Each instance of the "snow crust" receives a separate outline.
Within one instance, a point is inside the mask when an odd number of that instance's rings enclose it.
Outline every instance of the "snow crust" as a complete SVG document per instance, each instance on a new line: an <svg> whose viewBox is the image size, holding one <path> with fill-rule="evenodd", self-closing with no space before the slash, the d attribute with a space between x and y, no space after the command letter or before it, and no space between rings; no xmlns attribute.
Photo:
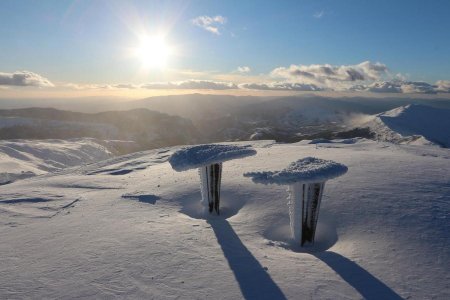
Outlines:
<svg viewBox="0 0 450 300"><path fill-rule="evenodd" d="M250 147L234 145L218 144L206 144L204 145L199 145L183 148L177 151L169 158L169 162L174 170L179 171L184 171L189 169L198 168L207 165L228 161L234 159L243 158L249 156L255 155L256 151Z"/></svg>
<svg viewBox="0 0 450 300"><path fill-rule="evenodd" d="M298 182L307 183L316 183L325 181L342 175L346 173L348 169L345 165L330 160L326 160L313 157L307 157L293 162L287 167L279 171L248 172L243 175L246 177L251 177L255 183L286 185L290 185Z"/></svg>

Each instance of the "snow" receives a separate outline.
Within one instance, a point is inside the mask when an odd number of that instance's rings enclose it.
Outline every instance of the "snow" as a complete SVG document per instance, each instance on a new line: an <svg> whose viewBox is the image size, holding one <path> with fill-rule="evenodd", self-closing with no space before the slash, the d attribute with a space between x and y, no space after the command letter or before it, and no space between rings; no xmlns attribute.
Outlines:
<svg viewBox="0 0 450 300"><path fill-rule="evenodd" d="M251 177L255 183L286 185L290 185L298 182L307 183L319 183L342 175L346 173L348 169L345 165L328 160L321 159L313 157L305 157L289 164L289 166L279 171L249 172L244 174L245 177Z"/></svg>
<svg viewBox="0 0 450 300"><path fill-rule="evenodd" d="M378 140L404 144L427 145L437 145L445 147L450 147L450 110L446 109L440 109L429 106L417 104L410 104L376 115L374 119L367 124L375 133Z"/></svg>
<svg viewBox="0 0 450 300"><path fill-rule="evenodd" d="M402 145L364 140L353 143L283 144L256 142L249 143L258 151L254 156L227 162L222 182L221 215L202 220L198 175L195 170L179 173L174 171L167 160L179 147L135 153L92 164L35 177L1 186L0 205L0 299L89 298L188 299L450 299L450 221L450 150L438 147ZM285 187L277 185L257 185L241 174L257 170L280 170L291 162L309 156L340 162L348 166L348 172L340 178L328 181L321 205L315 244L306 250L296 248L291 242Z"/></svg>
<svg viewBox="0 0 450 300"><path fill-rule="evenodd" d="M207 144L203 145L197 145L183 148L177 151L170 157L169 161L174 170L179 171L183 171L204 166L223 162L234 159L242 158L256 154L255 150L247 146L230 145L220 144Z"/></svg>
<svg viewBox="0 0 450 300"><path fill-rule="evenodd" d="M13 181L60 170L66 168L99 161L104 160L113 156L110 150L102 144L108 144L108 142L101 142L94 139L84 138L86 139L60 140L4 140L0 141L0 184L8 183Z"/></svg>

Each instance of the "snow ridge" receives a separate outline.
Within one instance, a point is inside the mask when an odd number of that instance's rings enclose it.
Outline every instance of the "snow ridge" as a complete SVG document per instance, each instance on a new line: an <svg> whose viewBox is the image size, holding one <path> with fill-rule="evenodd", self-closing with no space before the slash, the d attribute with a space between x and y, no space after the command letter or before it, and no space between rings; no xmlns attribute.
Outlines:
<svg viewBox="0 0 450 300"><path fill-rule="evenodd" d="M325 160L313 157L306 157L290 164L287 168L279 171L249 172L244 174L245 177L251 177L255 183L284 185L293 184L298 182L307 183L323 182L330 179L338 177L346 173L348 169L345 165L328 160Z"/></svg>
<svg viewBox="0 0 450 300"><path fill-rule="evenodd" d="M391 142L401 144L410 144L429 145L436 144L445 147L450 147L450 110L444 109L439 109L424 105L414 104L410 104L376 115L375 119L367 124L375 133L378 140Z"/></svg>

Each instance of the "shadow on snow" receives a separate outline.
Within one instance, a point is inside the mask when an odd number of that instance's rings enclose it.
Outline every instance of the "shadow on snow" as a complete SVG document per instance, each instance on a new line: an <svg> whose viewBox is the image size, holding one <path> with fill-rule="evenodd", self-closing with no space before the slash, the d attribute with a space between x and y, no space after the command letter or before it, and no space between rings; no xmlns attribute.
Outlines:
<svg viewBox="0 0 450 300"><path fill-rule="evenodd" d="M208 221L214 232L231 269L240 287L242 294L245 299L286 299L285 295L258 261L246 247L242 242L231 226L225 219L209 219Z"/></svg>
<svg viewBox="0 0 450 300"><path fill-rule="evenodd" d="M371 300L386 299L384 300L403 299L397 293L356 263L341 255L330 251L313 254L316 257L325 263L339 275L343 279L360 293L364 299Z"/></svg>

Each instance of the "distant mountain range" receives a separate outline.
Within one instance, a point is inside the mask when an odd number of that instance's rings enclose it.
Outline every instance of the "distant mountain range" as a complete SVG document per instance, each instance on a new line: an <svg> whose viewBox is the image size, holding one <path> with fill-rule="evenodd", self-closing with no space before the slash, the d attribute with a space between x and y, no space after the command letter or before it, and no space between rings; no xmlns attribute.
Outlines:
<svg viewBox="0 0 450 300"><path fill-rule="evenodd" d="M412 103L438 111L442 109L450 109L450 100L442 99L373 98L351 97L338 99L314 96L264 97L190 94L186 95L153 97L144 99L124 102L112 101L107 104L102 102L92 103L82 102L86 105L85 110L90 107L94 110L104 107L109 111L94 113L85 113L59 110L52 108L31 108L0 110L0 139L40 139L53 138L62 139L88 137L106 140L130 140L136 142L136 147L123 149L121 153L181 144L206 143L228 141L271 139L281 142L294 142L306 139L326 138L324 139L361 137L385 140L387 131L374 123L375 115L379 119L386 119L382 114L398 107L404 107ZM447 142L437 144L446 146Z"/></svg>
<svg viewBox="0 0 450 300"><path fill-rule="evenodd" d="M0 139L64 139L88 137L104 140L120 140L135 141L135 146L130 149L130 143L124 144L126 148L118 150L122 153L182 144L197 142L199 134L190 120L144 109L137 109L126 111L111 111L91 114L59 110L51 108L28 108L22 109L0 110Z"/></svg>

